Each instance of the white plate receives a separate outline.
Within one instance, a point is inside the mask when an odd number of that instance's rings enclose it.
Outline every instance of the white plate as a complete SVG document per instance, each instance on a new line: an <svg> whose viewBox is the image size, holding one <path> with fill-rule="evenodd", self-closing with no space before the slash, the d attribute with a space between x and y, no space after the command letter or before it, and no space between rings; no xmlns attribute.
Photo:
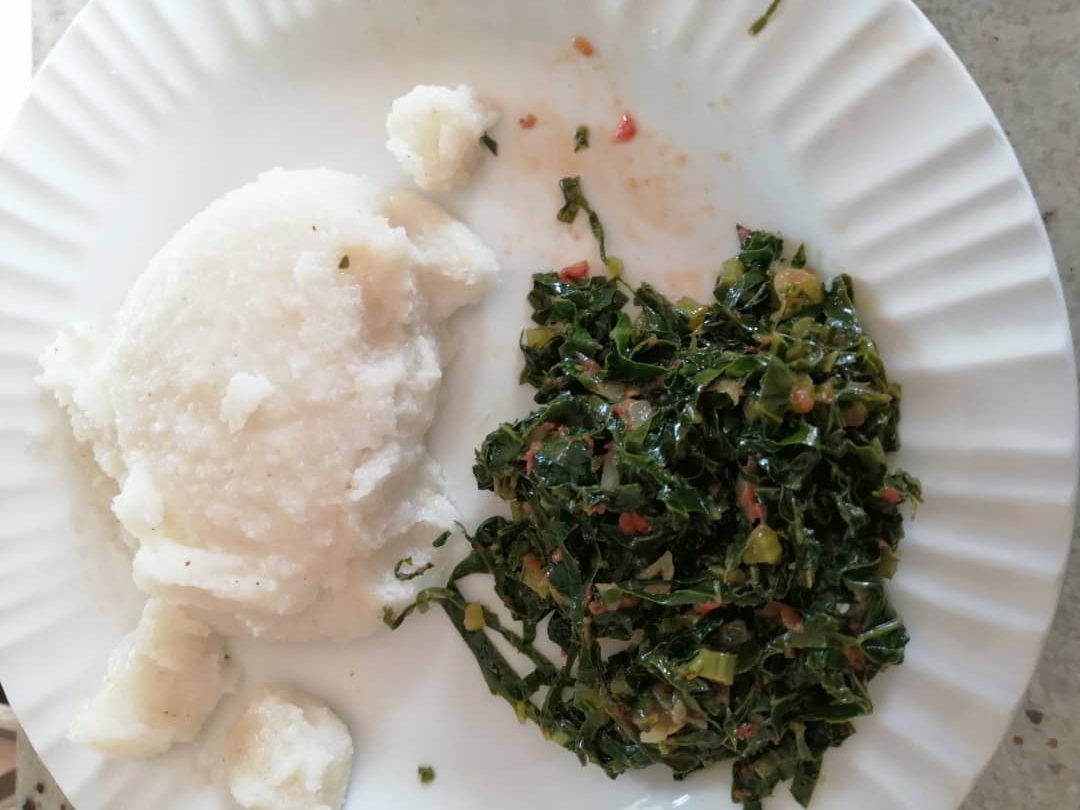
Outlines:
<svg viewBox="0 0 1080 810"><path fill-rule="evenodd" d="M65 431L31 381L36 357L58 325L74 319L101 320L118 305L133 278L169 234L209 201L268 167L332 166L400 182L383 145L383 117L390 100L416 83L472 83L500 103L499 157L486 160L474 186L446 201L502 254L507 280L486 305L463 320L464 358L450 371L434 442L471 524L491 507L470 482L471 449L492 425L523 410L528 394L513 387L529 272L592 255L589 237L554 223L559 176L580 172L632 274L678 292L706 290L719 259L733 252L736 219L810 242L817 265L856 276L860 303L895 378L906 386L901 464L922 477L927 498L911 528L893 591L913 634L907 664L873 683L877 711L827 763L814 808L954 808L994 749L1031 673L1055 605L1072 519L1077 468L1075 367L1055 264L1034 201L1004 134L971 80L936 32L907 0L789 0L756 40L745 33L766 0L597 2L242 0L93 0L41 71L0 162L0 675L35 746L78 808L223 808L223 795L201 781L192 745L141 765L106 761L65 741L63 727L80 700L98 684L107 652L135 620L139 603L108 522L61 447ZM358 742L350 808L717 808L727 806L729 770L723 765L678 784L659 771L609 780L514 721L508 707L488 695L468 654L436 611L391 636L342 647L235 644L249 684L268 677L287 679L327 699L349 721ZM614 145L607 135L624 109L635 113L643 133L631 144ZM577 123L592 125L595 146L575 157L570 147ZM586 60L568 46L576 33L590 36L598 55ZM421 789L417 764L435 764L438 781ZM524 132L515 120L532 111L537 127ZM782 789L770 807L794 806Z"/></svg>

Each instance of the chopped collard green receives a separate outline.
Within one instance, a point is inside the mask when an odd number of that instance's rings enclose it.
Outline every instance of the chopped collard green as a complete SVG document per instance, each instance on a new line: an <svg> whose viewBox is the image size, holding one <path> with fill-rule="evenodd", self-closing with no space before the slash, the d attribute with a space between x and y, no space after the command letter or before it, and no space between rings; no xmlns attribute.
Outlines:
<svg viewBox="0 0 1080 810"><path fill-rule="evenodd" d="M415 567L411 556L400 560L396 563L393 571L395 578L401 581L409 581L422 575L433 568L434 564L429 562Z"/></svg>
<svg viewBox="0 0 1080 810"><path fill-rule="evenodd" d="M621 277L624 265L620 259L607 253L606 236L601 220L585 196L581 186L581 177L563 177L559 183L564 202L555 217L559 221L571 225L576 219L579 211L585 211L591 231L597 243L600 256L610 274L616 279Z"/></svg>
<svg viewBox="0 0 1080 810"><path fill-rule="evenodd" d="M436 776L434 768L422 765L417 768L419 781L425 785L429 784L434 781Z"/></svg>
<svg viewBox="0 0 1080 810"><path fill-rule="evenodd" d="M768 24L773 16L779 8L782 0L772 0L763 15L754 22L749 29L750 36L757 36Z"/></svg>
<svg viewBox="0 0 1080 810"><path fill-rule="evenodd" d="M919 483L907 473L889 470L886 454L898 448L899 388L888 380L880 356L858 320L848 276L824 286L812 271L782 257L783 242L774 234L740 228L741 253L723 264L711 302L671 301L647 283L633 290L614 278L537 274L529 297L535 325L522 336L523 380L536 389L534 412L491 433L478 450L474 470L478 485L508 502L510 517L490 517L471 535L471 550L444 587L424 590L415 605L386 621L397 627L411 611L439 604L470 648L491 691L509 702L519 720L536 722L546 737L613 776L662 762L678 780L721 760L733 760L733 800L753 810L783 781L803 806L810 801L825 752L854 733L853 719L872 711L868 683L884 668L902 662L908 635L885 590L897 566L903 502L920 500ZM457 583L472 574L490 575L495 593L522 629L462 595ZM492 637L497 633L531 663L524 676L499 652ZM568 207L589 209L575 183L564 186ZM562 649L553 659L537 648L538 632Z"/></svg>
<svg viewBox="0 0 1080 810"><path fill-rule="evenodd" d="M582 125L577 127L574 137L574 152L577 153L590 147L590 136L589 127Z"/></svg>

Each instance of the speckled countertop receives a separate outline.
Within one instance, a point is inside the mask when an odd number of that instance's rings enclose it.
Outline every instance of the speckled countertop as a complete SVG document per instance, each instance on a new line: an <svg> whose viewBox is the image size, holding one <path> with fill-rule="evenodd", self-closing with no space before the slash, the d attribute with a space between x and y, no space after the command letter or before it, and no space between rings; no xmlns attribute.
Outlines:
<svg viewBox="0 0 1080 810"><path fill-rule="evenodd" d="M1076 271L1080 264L1080 46L1080 4L1075 0L916 0L965 61L1003 123L1033 185L1049 226L1072 318L1074 336L1080 335L1080 285ZM1076 535L1059 609L1041 662L1013 726L962 810L1067 810L1080 807L1080 557ZM24 740L20 739L16 807L25 810L58 810L70 808ZM36 62L40 62L87 0L34 0L34 45Z"/></svg>

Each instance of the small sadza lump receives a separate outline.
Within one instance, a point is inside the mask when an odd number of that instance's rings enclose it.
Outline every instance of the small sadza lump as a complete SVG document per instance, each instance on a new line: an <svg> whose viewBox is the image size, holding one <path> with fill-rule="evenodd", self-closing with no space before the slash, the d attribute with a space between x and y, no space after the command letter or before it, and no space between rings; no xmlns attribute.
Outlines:
<svg viewBox="0 0 1080 810"><path fill-rule="evenodd" d="M857 318L850 278L840 275L827 288L806 265L805 250L786 260L779 236L740 228L741 252L723 265L711 302L671 301L647 283L633 289L615 279L584 274L536 274L529 298L535 323L522 337L523 381L535 388L536 411L489 434L478 451L474 471L479 486L508 502L510 517L490 517L475 530L470 555L454 569L445 588L428 588L404 615L439 603L473 653L489 687L553 741L612 776L662 762L679 779L721 760L733 760L733 800L753 810L784 780L800 804L810 802L825 752L854 733L853 719L872 711L868 684L880 671L903 660L908 635L885 590L897 567L902 503L920 499L920 484L905 472L890 471L886 455L898 448L899 388L888 380L880 355ZM457 581L475 572L491 575L496 594L524 629L512 631L491 611L464 600ZM530 660L533 670L521 676L492 643L495 632ZM563 655L553 661L534 645L542 621Z"/></svg>
<svg viewBox="0 0 1080 810"><path fill-rule="evenodd" d="M388 137L387 147L404 171L421 189L429 191L447 191L464 185L479 162L484 148L497 155L497 146L488 133L498 119L498 113L482 101L472 87L465 85L453 87L419 85L393 102L386 121Z"/></svg>
<svg viewBox="0 0 1080 810"><path fill-rule="evenodd" d="M268 685L259 689L226 734L223 760L229 792L237 805L245 810L340 810L344 806L354 755L354 745L349 731L342 720L321 701L285 685Z"/></svg>
<svg viewBox="0 0 1080 810"><path fill-rule="evenodd" d="M162 600L151 599L146 603L136 628L122 639L109 658L104 683L97 693L83 704L69 725L68 738L108 756L125 759L142 759L165 752L175 744L193 741L217 705L226 686L226 655L223 639L206 624L185 615L181 609Z"/></svg>

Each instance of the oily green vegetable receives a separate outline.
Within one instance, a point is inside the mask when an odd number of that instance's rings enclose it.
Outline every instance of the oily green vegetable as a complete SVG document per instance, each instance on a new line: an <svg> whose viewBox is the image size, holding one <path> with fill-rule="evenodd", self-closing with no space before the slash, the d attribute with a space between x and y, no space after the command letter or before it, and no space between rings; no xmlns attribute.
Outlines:
<svg viewBox="0 0 1080 810"><path fill-rule="evenodd" d="M903 524L899 504L921 498L919 483L907 473L888 469L887 454L898 449L899 388L888 381L881 358L857 318L850 278L841 275L826 288L809 269L783 259L783 241L774 234L740 228L741 252L722 266L711 302L671 301L647 283L634 290L611 278L562 279L555 273L536 274L529 297L535 325L522 336L523 381L535 388L536 411L491 432L477 452L474 473L479 486L508 501L510 517L489 517L470 536L471 550L442 588L426 589L402 615L385 617L396 628L411 612L439 604L474 655L489 688L553 741L612 776L662 762L678 780L721 760L733 760L733 800L753 810L784 780L803 806L811 799L825 752L854 733L853 719L872 711L868 683L883 669L902 662L908 635L885 590L896 568ZM509 628L494 612L463 597L457 583L477 574L490 577L496 594L522 629ZM529 662L524 675L495 647L497 634ZM563 652L554 661L535 646L541 632ZM584 207L576 184L567 193L567 205Z"/></svg>
<svg viewBox="0 0 1080 810"><path fill-rule="evenodd" d="M393 571L395 578L401 581L408 581L416 578L422 575L434 567L433 563L428 563L414 567L412 557L405 557L396 563Z"/></svg>
<svg viewBox="0 0 1080 810"><path fill-rule="evenodd" d="M591 207L582 190L580 177L565 177L560 182L560 189L563 195L564 203L557 214L557 220L571 225L575 220L579 211L584 211L587 216L591 230L597 242L601 259L607 261L606 238L603 226L598 215Z"/></svg>
<svg viewBox="0 0 1080 810"><path fill-rule="evenodd" d="M481 138L481 142L493 155L498 156L498 143L486 133L484 133Z"/></svg>
<svg viewBox="0 0 1080 810"><path fill-rule="evenodd" d="M436 776L434 768L422 765L417 768L419 781L425 785L429 784L434 781Z"/></svg>
<svg viewBox="0 0 1080 810"><path fill-rule="evenodd" d="M589 127L582 125L577 127L574 137L574 152L576 153L590 147L590 136Z"/></svg>
<svg viewBox="0 0 1080 810"><path fill-rule="evenodd" d="M801 244L792 258L790 263L793 268L800 269L804 268L807 263L807 256L805 244Z"/></svg>
<svg viewBox="0 0 1080 810"><path fill-rule="evenodd" d="M776 12L781 4L781 0L773 0L770 4L763 15L752 24L749 30L750 36L757 36L768 24L772 17Z"/></svg>
<svg viewBox="0 0 1080 810"><path fill-rule="evenodd" d="M598 245L600 256L610 274L616 279L621 277L623 270L623 262L615 256L609 256L606 249L606 235L599 216L591 206L581 189L581 177L563 177L559 184L565 202L556 215L557 220L571 225L575 220L579 211L584 211L587 216L591 231Z"/></svg>

